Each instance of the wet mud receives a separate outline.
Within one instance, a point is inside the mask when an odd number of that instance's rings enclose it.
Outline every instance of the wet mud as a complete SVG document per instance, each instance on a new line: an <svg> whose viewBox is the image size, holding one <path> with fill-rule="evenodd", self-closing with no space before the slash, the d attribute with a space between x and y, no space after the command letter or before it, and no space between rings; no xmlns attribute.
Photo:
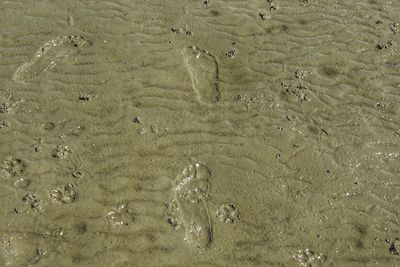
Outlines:
<svg viewBox="0 0 400 267"><path fill-rule="evenodd" d="M102 1L35 1L0 1L0 212L0 266L10 267L33 266L343 266L400 266L399 179L400 161L400 85L399 28L400 2L379 0L363 1L294 0L200 1L173 0L157 1L108 0Z"/></svg>

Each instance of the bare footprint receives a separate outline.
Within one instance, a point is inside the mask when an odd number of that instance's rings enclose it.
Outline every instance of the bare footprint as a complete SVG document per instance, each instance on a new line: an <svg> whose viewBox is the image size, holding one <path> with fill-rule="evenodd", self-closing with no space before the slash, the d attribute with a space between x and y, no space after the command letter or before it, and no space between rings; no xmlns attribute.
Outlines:
<svg viewBox="0 0 400 267"><path fill-rule="evenodd" d="M85 38L81 36L60 36L42 45L31 60L23 64L14 72L13 77L13 81L27 81L54 67L59 61L73 55L77 54L81 48L91 45L91 42Z"/></svg>
<svg viewBox="0 0 400 267"><path fill-rule="evenodd" d="M189 46L185 46L182 50L182 52L185 64L191 78L192 86L197 96L198 100L202 103L214 103L220 101L220 92L218 86L218 79L219 71L217 62L214 56L210 53L204 50L195 47Z"/></svg>
<svg viewBox="0 0 400 267"><path fill-rule="evenodd" d="M191 245L200 249L206 250L212 242L212 222L208 206L208 195L210 188L208 180L211 175L211 173L207 167L200 163L194 163L196 164L190 165L183 170L182 174L177 177L176 184L173 190L173 204L176 209L176 215L178 223L183 226L185 233L185 240Z"/></svg>

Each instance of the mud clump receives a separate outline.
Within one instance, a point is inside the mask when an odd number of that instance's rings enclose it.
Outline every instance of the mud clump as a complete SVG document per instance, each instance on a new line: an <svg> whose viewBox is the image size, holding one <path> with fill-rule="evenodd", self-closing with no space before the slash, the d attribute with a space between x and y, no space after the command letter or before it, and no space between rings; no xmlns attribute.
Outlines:
<svg viewBox="0 0 400 267"><path fill-rule="evenodd" d="M8 113L13 109L13 105L8 103L2 103L0 106L0 113Z"/></svg>
<svg viewBox="0 0 400 267"><path fill-rule="evenodd" d="M234 49L230 49L232 50L229 50L226 54L227 57L231 59L235 58L237 54L237 51Z"/></svg>
<svg viewBox="0 0 400 267"><path fill-rule="evenodd" d="M22 199L26 207L30 209L34 212L38 212L42 210L41 202L37 194L35 193L27 193Z"/></svg>
<svg viewBox="0 0 400 267"><path fill-rule="evenodd" d="M400 255L400 241L397 237L390 245L389 250L390 253L394 255Z"/></svg>
<svg viewBox="0 0 400 267"><path fill-rule="evenodd" d="M203 3L203 7L209 7L211 4L211 0L204 0Z"/></svg>
<svg viewBox="0 0 400 267"><path fill-rule="evenodd" d="M67 147L69 146L64 146L58 145L54 150L52 156L58 159L64 159L68 157L71 152L71 150Z"/></svg>
<svg viewBox="0 0 400 267"><path fill-rule="evenodd" d="M386 43L379 43L376 45L376 49L379 50L387 49L391 48L394 44L393 41L389 41Z"/></svg>
<svg viewBox="0 0 400 267"><path fill-rule="evenodd" d="M61 204L66 204L74 202L78 197L78 192L76 191L76 187L74 183L69 183L60 189L54 189L50 191L49 196L54 203Z"/></svg>
<svg viewBox="0 0 400 267"><path fill-rule="evenodd" d="M327 260L326 256L320 253L315 252L309 249L304 249L306 250L300 250L293 256L295 260L299 263L300 266L307 267L311 267L316 266L321 264Z"/></svg>
<svg viewBox="0 0 400 267"><path fill-rule="evenodd" d="M25 171L26 167L25 163L20 159L11 157L9 158L3 162L3 164L1 167L2 175L6 177L14 177L21 174Z"/></svg>
<svg viewBox="0 0 400 267"><path fill-rule="evenodd" d="M112 225L115 226L120 226L124 225L126 226L133 222L134 222L134 212L130 209L128 208L128 204L124 203L119 205L116 209L111 210L106 216L107 221Z"/></svg>
<svg viewBox="0 0 400 267"><path fill-rule="evenodd" d="M216 216L221 222L230 223L234 223L238 221L240 217L239 214L239 213L234 204L228 203L229 204L224 204L219 207L216 212Z"/></svg>
<svg viewBox="0 0 400 267"><path fill-rule="evenodd" d="M11 127L11 125L8 121L4 120L0 120L0 129L4 128Z"/></svg>
<svg viewBox="0 0 400 267"><path fill-rule="evenodd" d="M267 2L266 4L267 8L271 11L276 11L278 8L278 6L274 0L268 0L265 2Z"/></svg>

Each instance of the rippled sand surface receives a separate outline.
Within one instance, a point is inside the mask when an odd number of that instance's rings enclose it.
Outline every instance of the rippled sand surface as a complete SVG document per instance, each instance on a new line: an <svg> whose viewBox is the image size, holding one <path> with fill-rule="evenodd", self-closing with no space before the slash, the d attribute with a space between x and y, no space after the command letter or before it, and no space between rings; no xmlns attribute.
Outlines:
<svg viewBox="0 0 400 267"><path fill-rule="evenodd" d="M400 2L379 0L245 0L239 1L203 0L40 0L1 0L0 5L0 231L0 266L349 266L400 266L400 180L400 55Z"/></svg>

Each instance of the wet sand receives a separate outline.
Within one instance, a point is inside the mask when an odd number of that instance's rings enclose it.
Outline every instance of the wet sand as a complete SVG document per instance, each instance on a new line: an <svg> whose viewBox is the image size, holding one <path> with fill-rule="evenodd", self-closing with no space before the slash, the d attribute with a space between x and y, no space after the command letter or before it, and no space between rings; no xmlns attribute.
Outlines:
<svg viewBox="0 0 400 267"><path fill-rule="evenodd" d="M0 197L1 201L0 236L0 266L359 266L400 266L399 188L400 152L400 67L399 47L400 33L400 2L377 0L300 0L193 1L181 0L27 1L0 1Z"/></svg>

